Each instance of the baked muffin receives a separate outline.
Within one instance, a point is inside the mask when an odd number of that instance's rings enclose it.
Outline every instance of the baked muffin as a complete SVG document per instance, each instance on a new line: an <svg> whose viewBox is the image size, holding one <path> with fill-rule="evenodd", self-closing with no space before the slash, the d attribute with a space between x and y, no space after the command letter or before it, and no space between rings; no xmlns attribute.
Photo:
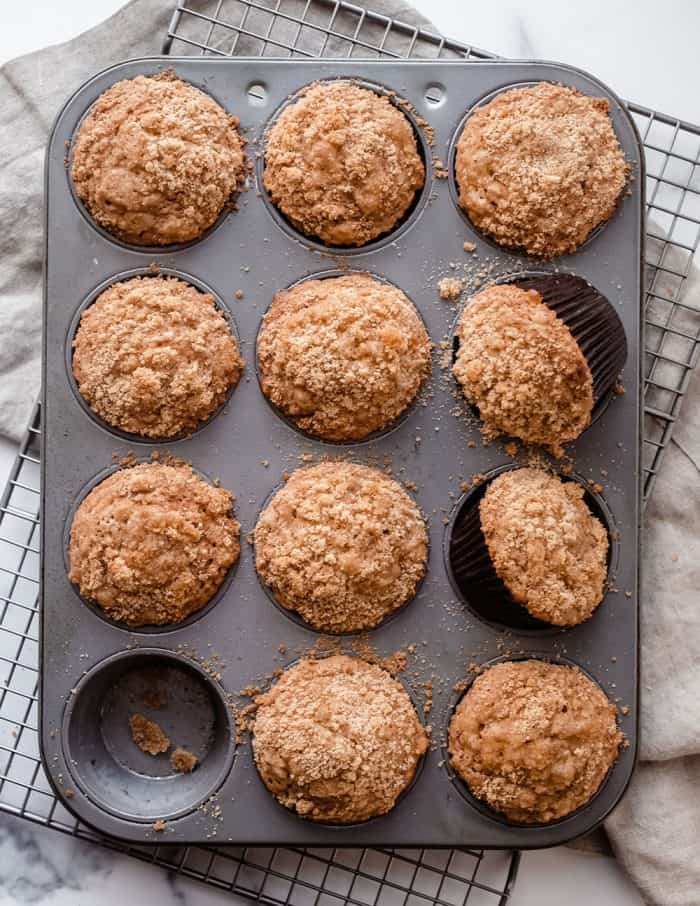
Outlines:
<svg viewBox="0 0 700 906"><path fill-rule="evenodd" d="M311 85L291 104L284 108L267 135L265 147L264 185L272 201L295 227L308 236L316 237L328 245L360 246L394 228L412 204L416 191L424 185L425 171L410 121L389 99L373 91L345 81L326 81Z"/></svg>
<svg viewBox="0 0 700 906"><path fill-rule="evenodd" d="M583 498L584 489L577 481L561 481L557 476L537 468L523 468L502 473L490 483L480 503L481 527L494 568L515 600L522 605L536 618L558 626L573 626L589 618L602 599L607 571L608 536L605 527L590 511Z"/></svg>
<svg viewBox="0 0 700 906"><path fill-rule="evenodd" d="M569 814L589 801L597 791L617 755L623 737L616 724L615 708L599 687L576 668L537 660L499 663L478 676L457 706L449 725L448 746L452 766L474 795L512 821L540 823L551 821Z"/></svg>
<svg viewBox="0 0 700 906"><path fill-rule="evenodd" d="M255 529L256 566L260 576L282 607L296 612L315 629L328 632L357 631L375 626L412 597L426 570L427 532L421 513L406 491L395 481L373 467L343 462L327 462L295 471L262 512Z"/></svg>
<svg viewBox="0 0 700 906"><path fill-rule="evenodd" d="M270 690L256 699L257 708L254 725L253 748L256 765L267 788L284 806L311 820L344 824L359 822L390 811L413 778L418 761L427 749L427 736L405 689L382 668L354 657L339 655L316 660L301 660L287 670Z"/></svg>
<svg viewBox="0 0 700 906"><path fill-rule="evenodd" d="M100 95L80 127L73 149L72 175L75 189L96 222L121 240L140 245L163 245L195 239L213 224L244 178L244 158L237 118L230 116L209 96L167 72L152 76L140 76L116 83Z"/></svg>
<svg viewBox="0 0 700 906"><path fill-rule="evenodd" d="M529 443L543 445L559 456L562 452L562 444L577 438L589 422L593 406L593 384L591 372L584 356L569 329L543 301L535 290L524 290L510 283L490 286L469 300L459 320L456 333L459 344L453 369L468 401L478 407L483 424L482 430L487 437L507 434Z"/></svg>
<svg viewBox="0 0 700 906"><path fill-rule="evenodd" d="M239 525L232 513L232 494L228 491L208 484L186 466L145 463L113 473L92 489L76 510L70 530L69 555L69 579L76 584L81 595L99 605L107 617L134 627L150 624L160 625L177 623L205 605L219 588L229 568L239 556Z"/></svg>
<svg viewBox="0 0 700 906"><path fill-rule="evenodd" d="M367 274L354 273L345 276L305 281L286 291L277 293L264 317L257 344L260 381L265 396L302 429L320 438L337 441L359 440L393 422L413 400L430 367L430 343L422 321L411 302L399 289L380 282Z"/></svg>
<svg viewBox="0 0 700 906"><path fill-rule="evenodd" d="M522 248L531 255L548 258L576 250L594 228L610 217L625 185L628 168L611 122L608 99L587 96L572 88L545 82L502 92L470 115L456 145L455 174L459 189L459 202L475 226L504 246Z"/></svg>
<svg viewBox="0 0 700 906"><path fill-rule="evenodd" d="M82 315L73 344L72 368L81 395L96 414L109 424L124 431L151 437L171 437L191 430L208 417L224 402L228 390L238 382L244 366L236 342L223 315L216 307L213 298L175 277L137 277L115 284L104 291Z"/></svg>

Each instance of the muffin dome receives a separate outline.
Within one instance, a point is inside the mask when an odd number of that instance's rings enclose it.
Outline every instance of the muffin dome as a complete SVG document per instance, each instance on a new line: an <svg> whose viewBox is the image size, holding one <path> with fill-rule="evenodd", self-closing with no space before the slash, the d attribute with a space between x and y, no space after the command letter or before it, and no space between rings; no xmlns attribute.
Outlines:
<svg viewBox="0 0 700 906"><path fill-rule="evenodd" d="M617 755L623 737L616 724L615 708L598 686L573 667L551 664L536 659L497 664L478 676L457 706L449 725L448 746L452 765L474 795L511 820L519 822L548 822L569 814L590 800L597 791Z"/></svg>
<svg viewBox="0 0 700 906"><path fill-rule="evenodd" d="M459 344L453 369L468 401L478 407L486 436L508 434L526 442L548 447L557 455L561 455L563 443L575 439L589 423L593 404L593 385L591 373L585 358L569 329L543 301L537 291L520 289L512 284L491 285L468 301L455 331Z"/></svg>
<svg viewBox="0 0 700 906"><path fill-rule="evenodd" d="M573 88L542 82L532 86L504 91L469 115L456 147L455 174L459 189L459 202L475 226L504 246L524 248L529 254L547 258L574 251L593 229L611 216L626 182L627 166L612 125L607 99L585 96Z"/></svg>
<svg viewBox="0 0 700 906"><path fill-rule="evenodd" d="M342 462L327 462L295 471L262 512L255 529L256 566L259 574L282 606L297 613L316 630L336 632L354 631L375 626L412 597L425 572L427 553L427 528L415 503L397 482L372 467Z"/></svg>
<svg viewBox="0 0 700 906"><path fill-rule="evenodd" d="M577 481L562 481L556 476L538 468L522 468L502 473L490 483L480 503L481 528L495 569L514 599L538 619L560 626L573 626L586 620L602 600L607 569L608 538L606 528L590 511L583 498L584 489Z"/></svg>
<svg viewBox="0 0 700 906"><path fill-rule="evenodd" d="M228 115L213 99L167 72L154 76L140 76L116 83L100 95L80 127L73 149L72 175L75 189L96 222L120 239L139 245L162 245L195 239L213 224L244 177L244 157L236 118Z"/></svg>
<svg viewBox="0 0 700 906"><path fill-rule="evenodd" d="M424 182L425 170L410 121L388 98L345 81L327 81L313 84L283 110L269 131L265 146L264 185L274 203L298 230L329 245L360 246L389 231L400 221Z"/></svg>
<svg viewBox="0 0 700 906"><path fill-rule="evenodd" d="M221 585L227 570L239 556L239 525L232 513L232 496L230 492L206 483L188 467L146 463L118 471L106 478L91 490L79 506L72 520L69 547L69 579L76 584L80 593L100 606L109 618L134 626L177 623L206 604Z"/></svg>
<svg viewBox="0 0 700 906"><path fill-rule="evenodd" d="M109 286L82 315L73 345L72 367L80 393L94 412L111 425L124 431L151 437L171 437L193 429L212 414L224 401L229 388L238 382L244 366L236 342L222 313L216 308L213 298L178 279L156 276L134 278Z"/></svg>
<svg viewBox="0 0 700 906"><path fill-rule="evenodd" d="M283 805L304 817L321 822L350 823L363 821L391 810L399 796L412 780L419 759L428 747L426 733L404 688L383 669L357 658L338 655L317 660L302 660L287 670L269 691L258 697L253 740L253 751L257 767L266 786Z"/></svg>
<svg viewBox="0 0 700 906"><path fill-rule="evenodd" d="M380 282L368 275L355 273L346 276L305 281L289 290L277 293L264 317L257 344L260 381L265 396L303 430L327 440L356 440L385 427L397 418L415 397L430 368L430 343L423 324L413 305L399 289Z"/></svg>

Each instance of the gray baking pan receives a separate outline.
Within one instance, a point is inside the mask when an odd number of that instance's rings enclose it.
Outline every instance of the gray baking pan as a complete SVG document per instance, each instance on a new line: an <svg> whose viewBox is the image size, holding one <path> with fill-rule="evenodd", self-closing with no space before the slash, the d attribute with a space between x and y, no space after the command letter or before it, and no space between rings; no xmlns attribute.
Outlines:
<svg viewBox="0 0 700 906"><path fill-rule="evenodd" d="M640 146L633 124L618 99L601 83L580 71L550 63L315 61L155 58L122 63L94 77L69 100L57 120L48 149L44 336L41 740L45 767L60 798L77 817L105 834L136 842L319 846L484 847L532 848L558 844L592 829L618 802L632 774L637 743L640 474L640 383L643 177ZM256 576L253 547L245 541L266 501L286 471L327 455L391 467L395 477L410 484L430 526L428 573L415 599L365 641L381 656L408 649L408 667L400 676L432 731L433 742L410 789L387 816L345 828L317 825L284 809L269 794L256 772L247 737L236 738L231 708L240 689L259 683L315 645L318 636L273 604ZM477 275L481 268L488 278L557 270L583 276L607 297L624 324L628 347L623 394L612 400L569 450L573 469L611 533L610 590L590 621L566 631L495 623L453 588L446 560L451 523L468 494L461 483L513 463L502 443L482 444L477 420L465 404L443 359L460 306L438 299L438 278ZM609 99L614 126L635 177L612 219L576 252L547 265L499 249L478 234L456 206L453 179L439 178L468 109L498 89L533 80L554 80ZM253 166L249 187L204 238L179 248L130 248L92 225L73 193L66 157L77 126L96 97L116 80L170 69L210 94L240 120ZM305 277L339 270L367 271L400 287L416 303L436 347L433 372L418 404L391 430L362 444L324 444L306 438L281 418L263 398L256 375L255 343L260 321L275 292ZM109 622L68 582L65 549L71 514L85 493L127 453L145 459L155 450L189 460L202 474L234 491L242 532L241 560L211 604L177 628L132 630ZM498 658L532 655L580 665L620 707L620 724L628 740L597 795L577 813L546 826L515 826L475 801L447 768L444 747L446 726L469 668ZM167 443L142 442L105 428L79 400L70 372L70 346L80 310L95 298L96 290L135 272L147 272L151 264L211 290L232 319L245 361L245 375L222 410L191 437ZM291 94L316 79L355 78L408 101L426 163L426 186L403 224L394 233L359 250L329 250L299 236L268 203L260 182L262 132ZM145 756L129 739L128 718L136 710L158 721L173 742L198 752L201 764L189 775L174 774L166 756ZM425 682L433 681L433 708L424 717ZM163 701L152 710L154 682ZM435 130L431 147L421 119ZM520 449L514 463L528 461ZM352 651L355 638L340 642Z"/></svg>

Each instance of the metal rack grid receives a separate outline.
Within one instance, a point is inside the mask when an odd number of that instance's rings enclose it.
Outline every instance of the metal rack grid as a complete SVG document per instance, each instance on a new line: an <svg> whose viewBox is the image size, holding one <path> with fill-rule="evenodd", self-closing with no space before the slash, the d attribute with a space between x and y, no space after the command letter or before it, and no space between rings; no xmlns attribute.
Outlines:
<svg viewBox="0 0 700 906"><path fill-rule="evenodd" d="M218 887L276 906L333 906L345 902L358 906L457 906L507 903L517 873L519 854L465 850L445 851L251 849L226 847L130 847L100 836L76 821L55 798L41 767L37 735L40 415L37 405L0 505L0 809L116 850ZM646 146L648 214L647 253L644 492L649 496L700 349L700 301L683 294L700 238L700 128L635 105L629 106ZM174 11L163 51L179 55L197 53L233 55L492 59L493 55L338 0L183 0Z"/></svg>

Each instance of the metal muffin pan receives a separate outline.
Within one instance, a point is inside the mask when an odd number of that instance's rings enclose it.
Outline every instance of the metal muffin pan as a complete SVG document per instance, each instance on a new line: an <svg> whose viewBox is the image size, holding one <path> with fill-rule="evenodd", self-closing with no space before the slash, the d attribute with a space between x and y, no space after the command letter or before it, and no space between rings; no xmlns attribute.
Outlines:
<svg viewBox="0 0 700 906"><path fill-rule="evenodd" d="M642 156L636 129L618 99L592 76L558 64L523 62L405 61L399 62L152 58L119 64L91 79L67 102L54 127L47 154L42 519L41 745L45 767L59 797L79 819L106 834L139 843L227 843L256 845L532 848L556 845L590 830L615 806L632 775L637 745L638 635L641 404ZM415 498L429 521L429 569L415 599L366 638L380 656L412 646L408 669L399 677L421 708L424 681L435 679L430 723L433 742L415 782L390 813L355 826L329 827L300 818L279 805L257 775L248 738L235 739L229 706L239 691L292 662L316 643L318 635L274 606L254 571L254 549L245 540L284 472L316 460L327 455L392 468L395 478L415 484ZM601 509L615 524L614 585L590 620L565 632L505 629L476 616L451 585L444 553L462 482L513 463L500 442L485 445L450 372L441 366L441 343L449 343L457 307L438 298L437 280L455 273L450 262L489 262L492 276L565 270L584 277L605 295L623 320L628 346L625 389L568 450L576 476L600 486ZM434 160L446 161L466 111L499 88L540 80L557 81L610 100L613 125L637 179L609 222L577 252L547 264L504 252L475 232L455 205L449 179L437 178ZM98 95L118 80L169 69L209 93L240 120L254 172L237 205L204 238L174 250L129 247L92 225L73 197L67 157L77 126ZM337 269L367 271L400 287L416 305L436 346L433 369L417 405L390 430L364 443L328 444L305 437L276 413L261 394L254 353L260 321L275 292L296 282ZM82 600L67 578L65 546L71 512L88 487L128 453L146 460L154 449L190 461L197 470L232 491L241 528L241 557L217 601L181 626L133 631L110 622ZM596 680L611 699L630 709L619 721L628 741L596 797L575 814L548 825L518 826L470 801L448 776L443 745L457 686L473 664L527 654L575 663ZM101 287L152 265L208 286L232 315L245 364L245 374L221 411L190 437L168 442L138 440L108 429L81 404L70 376L70 346L78 312ZM339 77L381 87L408 101L426 158L426 188L402 228L363 249L330 249L305 239L273 216L260 183L262 133L292 94L314 80ZM159 663L171 687L164 712L139 709L168 730L174 745L187 743L207 753L193 774L172 776L165 756L142 756L128 737L127 715L138 708L138 692ZM430 146L420 120L435 130ZM186 655L184 649L204 660L204 669ZM476 253L464 252L464 241L476 243ZM521 448L515 462L527 463Z"/></svg>

